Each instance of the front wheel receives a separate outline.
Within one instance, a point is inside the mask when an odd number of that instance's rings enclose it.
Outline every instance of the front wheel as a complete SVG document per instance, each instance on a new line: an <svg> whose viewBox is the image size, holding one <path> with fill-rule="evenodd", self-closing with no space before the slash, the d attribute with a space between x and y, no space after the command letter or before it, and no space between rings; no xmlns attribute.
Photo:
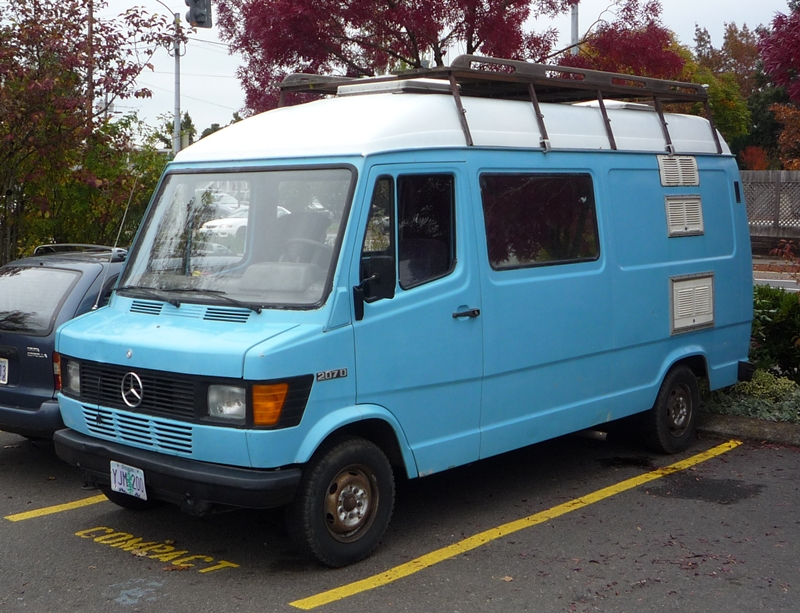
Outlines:
<svg viewBox="0 0 800 613"><path fill-rule="evenodd" d="M658 453L675 454L688 448L694 439L699 405L699 394L696 376L691 369L685 366L678 366L669 371L663 382L654 405L646 417L646 435L649 446Z"/></svg>
<svg viewBox="0 0 800 613"><path fill-rule="evenodd" d="M299 549L305 554L330 567L341 567L363 560L377 547L390 522L394 503L394 479L391 466L383 452L372 442L356 437L350 437L318 451L307 467L294 500L287 509L287 524L290 535Z"/></svg>

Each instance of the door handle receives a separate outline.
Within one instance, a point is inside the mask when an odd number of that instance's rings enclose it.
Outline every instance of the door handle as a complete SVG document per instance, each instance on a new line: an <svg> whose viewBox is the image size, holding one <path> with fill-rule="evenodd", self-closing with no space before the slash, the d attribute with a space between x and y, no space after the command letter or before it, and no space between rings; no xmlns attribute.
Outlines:
<svg viewBox="0 0 800 613"><path fill-rule="evenodd" d="M480 316L480 309L474 308L461 311L457 311L452 314L453 318L465 318L463 317L474 318Z"/></svg>

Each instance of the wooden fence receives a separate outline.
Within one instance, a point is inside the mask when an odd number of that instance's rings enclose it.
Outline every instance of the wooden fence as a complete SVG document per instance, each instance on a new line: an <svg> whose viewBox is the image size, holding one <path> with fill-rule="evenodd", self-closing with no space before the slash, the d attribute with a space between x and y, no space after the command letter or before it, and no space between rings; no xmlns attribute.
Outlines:
<svg viewBox="0 0 800 613"><path fill-rule="evenodd" d="M752 244L754 253L765 253L776 246L781 239L792 239L800 243L800 171L741 171Z"/></svg>

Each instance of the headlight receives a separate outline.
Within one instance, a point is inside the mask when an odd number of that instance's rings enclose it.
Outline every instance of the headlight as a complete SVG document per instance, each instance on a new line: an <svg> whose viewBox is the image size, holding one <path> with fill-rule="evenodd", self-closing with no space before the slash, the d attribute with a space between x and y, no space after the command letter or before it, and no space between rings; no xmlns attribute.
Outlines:
<svg viewBox="0 0 800 613"><path fill-rule="evenodd" d="M76 396L80 396L81 389L80 372L80 364L74 360L67 360L65 367L62 371L63 383L63 388Z"/></svg>
<svg viewBox="0 0 800 613"><path fill-rule="evenodd" d="M246 414L246 391L243 387L223 385L211 385L208 389L208 393L207 402L208 406L207 411L209 417L235 422L244 423Z"/></svg>

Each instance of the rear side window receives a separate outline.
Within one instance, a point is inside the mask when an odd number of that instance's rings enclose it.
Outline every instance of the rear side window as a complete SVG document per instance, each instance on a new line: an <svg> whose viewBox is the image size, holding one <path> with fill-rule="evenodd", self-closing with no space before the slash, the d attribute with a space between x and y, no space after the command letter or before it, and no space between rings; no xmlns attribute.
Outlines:
<svg viewBox="0 0 800 613"><path fill-rule="evenodd" d="M39 267L16 267L12 265L0 269L0 329L13 332L44 335L50 332L60 306L80 276L78 271Z"/></svg>
<svg viewBox="0 0 800 613"><path fill-rule="evenodd" d="M599 251L595 205L591 176L583 174L538 174L483 174L480 179L482 203L486 228L488 254L491 267L495 270L503 270L542 265L592 260L597 259Z"/></svg>

